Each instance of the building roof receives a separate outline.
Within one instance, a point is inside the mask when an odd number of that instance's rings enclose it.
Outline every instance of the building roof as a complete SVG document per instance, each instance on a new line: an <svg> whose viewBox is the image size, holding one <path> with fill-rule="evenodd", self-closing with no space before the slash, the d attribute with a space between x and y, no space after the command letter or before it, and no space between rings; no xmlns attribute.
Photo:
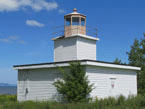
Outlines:
<svg viewBox="0 0 145 109"><path fill-rule="evenodd" d="M70 13L65 15L64 18L65 16L74 15L79 15L87 17L86 16L86 15L78 13L77 11L76 13L77 9L73 9L74 12Z"/></svg>
<svg viewBox="0 0 145 109"><path fill-rule="evenodd" d="M55 40L67 38L76 37L80 37L92 40L96 40L97 41L101 39L97 38L94 37L81 34L74 34L68 37L62 36L61 36L51 39L54 40L55 42Z"/></svg>
<svg viewBox="0 0 145 109"><path fill-rule="evenodd" d="M65 61L57 62L43 63L33 64L19 65L15 65L12 67L16 70L29 69L33 69L48 68L52 68L60 66L58 67L64 67L69 66L69 63L74 62L75 62L79 61L81 65L86 65L95 66L102 67L115 68L124 69L133 70L137 70L135 71L140 70L142 69L139 67L131 66L122 64L118 64L107 62L100 61L90 60L73 60L71 61Z"/></svg>

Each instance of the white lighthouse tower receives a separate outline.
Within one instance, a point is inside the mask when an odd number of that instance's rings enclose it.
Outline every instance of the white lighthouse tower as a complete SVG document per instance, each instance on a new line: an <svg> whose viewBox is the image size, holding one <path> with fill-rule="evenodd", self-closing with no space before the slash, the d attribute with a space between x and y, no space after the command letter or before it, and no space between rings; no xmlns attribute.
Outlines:
<svg viewBox="0 0 145 109"><path fill-rule="evenodd" d="M96 41L100 40L99 39L94 37L88 36L86 34L86 16L75 11L78 11L75 9L74 8L73 12L64 16L65 24L64 28L65 32L64 31L64 36L56 37L58 38L53 39L54 41L54 60L55 62L62 61L81 60L96 60Z"/></svg>

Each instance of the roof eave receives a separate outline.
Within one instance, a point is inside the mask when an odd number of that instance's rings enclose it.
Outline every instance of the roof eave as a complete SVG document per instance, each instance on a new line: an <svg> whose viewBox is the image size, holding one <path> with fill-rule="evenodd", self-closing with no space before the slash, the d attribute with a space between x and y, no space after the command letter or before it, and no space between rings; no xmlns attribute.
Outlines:
<svg viewBox="0 0 145 109"><path fill-rule="evenodd" d="M62 36L57 37L52 39L54 41L59 39L68 38L79 36L80 37L87 38L87 39L99 41L101 39L97 38L94 37L81 34L73 34L73 35L66 37L61 38Z"/></svg>
<svg viewBox="0 0 145 109"><path fill-rule="evenodd" d="M80 60L81 65L87 65L91 66L104 67L111 68L124 69L131 70L140 71L141 69L141 67L137 67L124 65L120 65L111 63L106 63L94 61L92 60L93 61L89 60ZM13 66L14 69L17 70L31 69L35 69L48 68L62 67L66 67L69 66L69 61L68 62L67 62L63 61L65 62L60 62L46 63L39 64L25 65L21 65ZM71 62L77 62L75 59L74 61L70 61Z"/></svg>

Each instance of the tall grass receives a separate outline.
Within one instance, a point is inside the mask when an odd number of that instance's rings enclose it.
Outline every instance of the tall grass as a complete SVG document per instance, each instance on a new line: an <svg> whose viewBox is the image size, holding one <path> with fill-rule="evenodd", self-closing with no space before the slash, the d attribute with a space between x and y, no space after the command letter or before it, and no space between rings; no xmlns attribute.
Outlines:
<svg viewBox="0 0 145 109"><path fill-rule="evenodd" d="M17 100L17 95L9 95L3 94L5 95L0 95L0 104L2 104L7 101L11 101L16 102Z"/></svg>
<svg viewBox="0 0 145 109"><path fill-rule="evenodd" d="M145 97L140 95L133 97L135 96L131 96L127 99L126 100L124 96L121 96L117 99L111 97L103 99L98 100L97 98L94 102L87 103L85 102L75 103L66 103L66 104L55 102L48 101L42 102L35 102L31 101L19 102L16 100L16 95L0 95L0 109L145 109Z"/></svg>

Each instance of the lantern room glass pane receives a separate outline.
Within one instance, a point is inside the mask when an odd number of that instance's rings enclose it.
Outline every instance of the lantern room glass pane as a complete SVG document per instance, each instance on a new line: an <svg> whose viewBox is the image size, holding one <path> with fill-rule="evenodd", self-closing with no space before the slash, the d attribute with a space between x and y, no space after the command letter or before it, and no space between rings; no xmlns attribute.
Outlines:
<svg viewBox="0 0 145 109"><path fill-rule="evenodd" d="M66 18L65 21L65 25L67 26L71 25L71 19L70 18Z"/></svg>
<svg viewBox="0 0 145 109"><path fill-rule="evenodd" d="M79 17L72 17L72 25L79 25Z"/></svg>
<svg viewBox="0 0 145 109"><path fill-rule="evenodd" d="M85 18L81 18L81 25L84 26L85 26Z"/></svg>

